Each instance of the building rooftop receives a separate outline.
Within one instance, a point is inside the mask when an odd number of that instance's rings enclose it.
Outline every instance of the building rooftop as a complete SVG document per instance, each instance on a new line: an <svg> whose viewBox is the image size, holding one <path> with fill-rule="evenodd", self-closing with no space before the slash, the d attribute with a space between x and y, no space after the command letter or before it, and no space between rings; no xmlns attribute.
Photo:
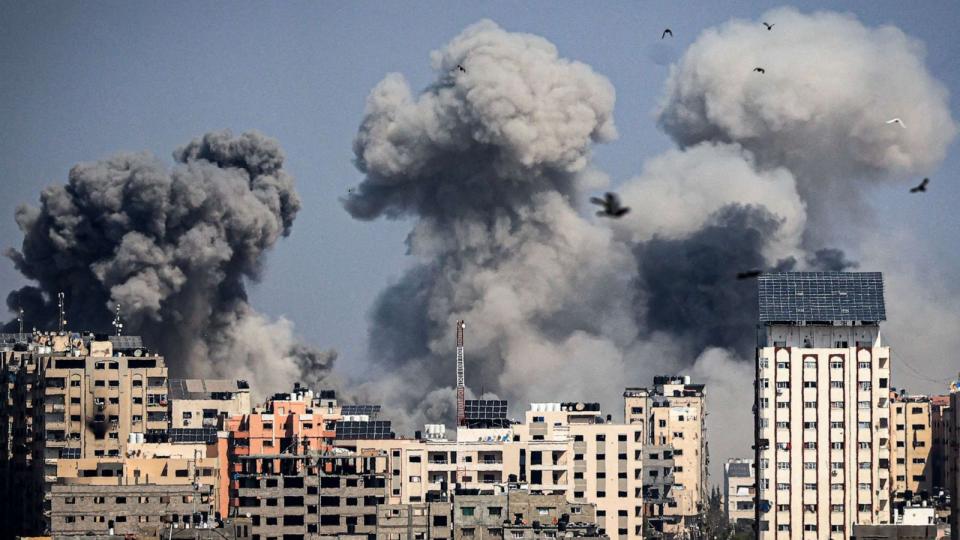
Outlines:
<svg viewBox="0 0 960 540"><path fill-rule="evenodd" d="M882 275L878 272L774 272L761 274L758 278L759 300L759 321L764 322L805 322L854 321L877 322L886 320Z"/></svg>
<svg viewBox="0 0 960 540"><path fill-rule="evenodd" d="M168 384L170 399L230 399L229 394L249 390L249 386L245 381L239 380L215 379L170 379Z"/></svg>
<svg viewBox="0 0 960 540"><path fill-rule="evenodd" d="M750 463L740 462L727 462L727 477L750 477L752 465Z"/></svg>

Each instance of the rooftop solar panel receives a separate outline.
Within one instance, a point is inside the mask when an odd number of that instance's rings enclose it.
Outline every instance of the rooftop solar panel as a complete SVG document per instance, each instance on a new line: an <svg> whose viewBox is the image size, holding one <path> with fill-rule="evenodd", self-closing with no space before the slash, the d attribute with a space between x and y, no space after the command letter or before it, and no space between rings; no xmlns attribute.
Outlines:
<svg viewBox="0 0 960 540"><path fill-rule="evenodd" d="M759 317L761 322L846 321L860 321L877 322L886 320L882 276L880 272L777 272L761 274L758 278L759 300Z"/></svg>
<svg viewBox="0 0 960 540"><path fill-rule="evenodd" d="M217 428L172 428L168 430L168 438L170 443L205 443L209 444L217 441Z"/></svg>
<svg viewBox="0 0 960 540"><path fill-rule="evenodd" d="M480 419L484 420L493 419L505 419L507 416L508 405L506 400L465 400L464 412L467 419Z"/></svg>
<svg viewBox="0 0 960 540"><path fill-rule="evenodd" d="M747 463L729 463L727 471L729 477L751 477L751 465Z"/></svg>
<svg viewBox="0 0 960 540"><path fill-rule="evenodd" d="M143 348L142 338L139 336L130 335L122 336L117 336L113 335L108 337L114 349L125 350Z"/></svg>
<svg viewBox="0 0 960 540"><path fill-rule="evenodd" d="M371 421L367 422L359 421L342 421L336 423L336 438L346 440L394 439L395 435L391 430L391 421Z"/></svg>
<svg viewBox="0 0 960 540"><path fill-rule="evenodd" d="M381 409L381 405L343 405L341 409L341 414L345 416L365 415L371 418L375 418Z"/></svg>

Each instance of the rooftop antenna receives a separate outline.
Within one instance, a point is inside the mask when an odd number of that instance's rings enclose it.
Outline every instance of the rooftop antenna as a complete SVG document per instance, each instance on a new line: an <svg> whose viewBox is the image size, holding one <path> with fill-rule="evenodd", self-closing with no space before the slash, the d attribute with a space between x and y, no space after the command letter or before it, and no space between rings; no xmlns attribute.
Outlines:
<svg viewBox="0 0 960 540"><path fill-rule="evenodd" d="M462 426L466 425L465 416L465 381L464 358L464 334L465 322L462 320L457 321L456 342L456 379L457 401L457 426Z"/></svg>
<svg viewBox="0 0 960 540"><path fill-rule="evenodd" d="M62 291L58 293L58 305L59 309L58 328L58 333L63 333L67 322L65 318L65 295Z"/></svg>
<svg viewBox="0 0 960 540"><path fill-rule="evenodd" d="M19 333L22 334L24 333L24 311L22 307L21 306L18 310L18 315Z"/></svg>
<svg viewBox="0 0 960 540"><path fill-rule="evenodd" d="M115 309L115 318L112 324L116 331L116 336L121 336L122 334L123 324L121 318L120 311L121 307L118 302Z"/></svg>

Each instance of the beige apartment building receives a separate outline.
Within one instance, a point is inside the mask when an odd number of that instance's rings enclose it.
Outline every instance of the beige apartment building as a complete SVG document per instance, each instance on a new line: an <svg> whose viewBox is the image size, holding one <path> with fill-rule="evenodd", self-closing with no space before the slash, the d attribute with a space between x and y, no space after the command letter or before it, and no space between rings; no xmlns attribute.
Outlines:
<svg viewBox="0 0 960 540"><path fill-rule="evenodd" d="M169 379L170 428L179 429L193 429L202 428L225 429L225 419L235 415L250 414L251 410L250 386L247 381L219 379Z"/></svg>
<svg viewBox="0 0 960 540"><path fill-rule="evenodd" d="M891 463L891 491L894 503L905 500L906 494L916 494L922 491L931 494L935 479L932 469L933 432L930 397L924 396L911 396L891 393L890 411L892 430L890 441Z"/></svg>
<svg viewBox="0 0 960 540"><path fill-rule="evenodd" d="M755 518L755 508L754 504L755 492L755 463L753 459L741 458L731 458L724 465L724 482L723 491L725 514L729 523L736 524L753 522Z"/></svg>
<svg viewBox="0 0 960 540"><path fill-rule="evenodd" d="M884 524L890 521L891 422L889 397L891 351L881 340L879 322L885 319L882 279L879 273L801 272L764 274L759 277L760 322L756 366L755 438L756 459L759 464L756 503L760 539L841 539L850 537L854 525Z"/></svg>
<svg viewBox="0 0 960 540"><path fill-rule="evenodd" d="M955 381L951 386L949 397L949 413L947 417L947 426L946 433L948 442L945 444L947 456L946 464L947 488L951 495L951 503L950 524L952 540L960 540L960 489L960 414L956 414L960 407L960 381Z"/></svg>
<svg viewBox="0 0 960 540"><path fill-rule="evenodd" d="M689 377L679 376L656 376L652 388L627 388L624 393L624 411L626 423L632 426L642 426L645 434L645 442L650 445L672 447L673 479L670 491L672 499L663 510L664 516L673 518L675 529L664 531L677 533L681 530L695 528L707 497L708 481L707 469L708 461L705 420L705 400L704 385L692 384Z"/></svg>
<svg viewBox="0 0 960 540"><path fill-rule="evenodd" d="M536 403L525 413L525 422L490 428L458 428L456 442L434 437L425 439L346 440L338 436L336 445L359 451L373 449L385 451L388 457L388 502L403 504L429 502L454 489L490 489L496 484L511 482L525 484L532 493L562 495L572 502L595 504L597 527L611 538L622 540L642 538L642 428L612 423L595 403Z"/></svg>

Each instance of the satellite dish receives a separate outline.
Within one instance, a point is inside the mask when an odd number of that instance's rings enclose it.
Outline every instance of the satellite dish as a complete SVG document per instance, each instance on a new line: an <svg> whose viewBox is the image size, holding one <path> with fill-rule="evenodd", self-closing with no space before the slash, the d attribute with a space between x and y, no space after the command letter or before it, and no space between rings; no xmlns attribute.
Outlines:
<svg viewBox="0 0 960 540"><path fill-rule="evenodd" d="M575 409L578 411L581 411L585 409L585 404L580 402L579 402L575 405Z"/></svg>
<svg viewBox="0 0 960 540"><path fill-rule="evenodd" d="M143 354L143 350L138 348L134 350L133 355L136 357L141 357Z"/></svg>

